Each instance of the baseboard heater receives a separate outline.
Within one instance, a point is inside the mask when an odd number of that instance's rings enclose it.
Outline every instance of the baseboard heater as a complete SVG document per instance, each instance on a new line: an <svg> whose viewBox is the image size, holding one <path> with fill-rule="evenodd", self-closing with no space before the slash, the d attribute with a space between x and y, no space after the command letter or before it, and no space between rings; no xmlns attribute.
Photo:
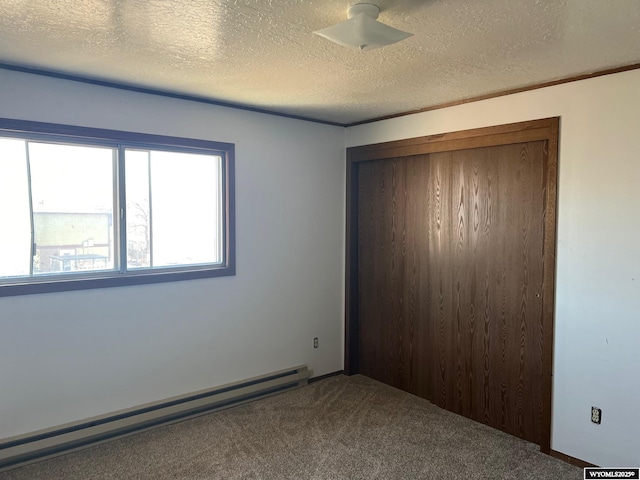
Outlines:
<svg viewBox="0 0 640 480"><path fill-rule="evenodd" d="M80 448L157 426L183 420L214 411L233 406L299 387L307 384L310 372L306 366L299 366L242 381L167 399L51 428L0 440L0 471L34 461L68 452Z"/></svg>

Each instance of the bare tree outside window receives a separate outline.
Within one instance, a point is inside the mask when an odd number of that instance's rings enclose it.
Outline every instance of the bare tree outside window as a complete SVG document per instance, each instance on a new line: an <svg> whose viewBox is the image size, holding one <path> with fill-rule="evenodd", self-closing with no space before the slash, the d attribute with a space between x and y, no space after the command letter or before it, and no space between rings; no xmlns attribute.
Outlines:
<svg viewBox="0 0 640 480"><path fill-rule="evenodd" d="M149 205L148 200L135 201L127 202L127 242L128 246L127 251L127 263L130 268L148 268L150 265L150 254L151 250L150 233L150 224Z"/></svg>

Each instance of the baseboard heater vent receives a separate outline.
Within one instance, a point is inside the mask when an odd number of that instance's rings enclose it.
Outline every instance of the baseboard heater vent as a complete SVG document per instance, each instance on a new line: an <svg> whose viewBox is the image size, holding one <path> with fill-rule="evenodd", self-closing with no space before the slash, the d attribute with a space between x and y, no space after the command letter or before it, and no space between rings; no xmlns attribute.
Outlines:
<svg viewBox="0 0 640 480"><path fill-rule="evenodd" d="M305 365L288 369L230 384L139 406L88 419L5 439L0 441L0 470L4 470L94 444L157 426L183 420L214 411L234 406L305 385L311 373Z"/></svg>

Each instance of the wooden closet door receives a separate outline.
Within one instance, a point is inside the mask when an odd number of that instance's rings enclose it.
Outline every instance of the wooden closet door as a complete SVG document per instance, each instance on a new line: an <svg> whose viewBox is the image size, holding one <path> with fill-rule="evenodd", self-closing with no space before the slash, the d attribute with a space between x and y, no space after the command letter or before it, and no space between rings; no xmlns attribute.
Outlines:
<svg viewBox="0 0 640 480"><path fill-rule="evenodd" d="M421 396L428 397L429 340L424 319L428 312L428 256L424 251L428 243L428 163L425 155L411 158L390 159L363 163L359 171L358 201L360 206L358 231L360 252L358 278L360 289L359 301L360 317L366 319L359 333L360 373Z"/></svg>
<svg viewBox="0 0 640 480"><path fill-rule="evenodd" d="M540 141L364 162L359 165L358 188L358 260L359 372L429 399L437 405L539 444L542 409L543 335L542 302L544 218L544 178L545 142Z"/></svg>

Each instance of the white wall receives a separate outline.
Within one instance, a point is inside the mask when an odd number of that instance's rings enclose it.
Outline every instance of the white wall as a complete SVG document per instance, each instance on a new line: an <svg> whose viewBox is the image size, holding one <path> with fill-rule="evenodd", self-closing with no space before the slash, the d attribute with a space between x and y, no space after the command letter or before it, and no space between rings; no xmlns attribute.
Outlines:
<svg viewBox="0 0 640 480"><path fill-rule="evenodd" d="M141 286L0 298L0 439L16 435L306 363L317 376L342 369L343 336L344 204L344 129L197 103L0 70L0 117L125 130L236 143L237 276ZM312 349L312 338L319 337L319 350Z"/></svg>
<svg viewBox="0 0 640 480"><path fill-rule="evenodd" d="M640 460L640 70L606 76L434 111L348 128L346 135L347 147L556 116L561 116L559 168L559 194L553 411L552 424L552 449L601 466L639 466ZM603 423L599 426L590 423L590 409L592 405L603 409Z"/></svg>

